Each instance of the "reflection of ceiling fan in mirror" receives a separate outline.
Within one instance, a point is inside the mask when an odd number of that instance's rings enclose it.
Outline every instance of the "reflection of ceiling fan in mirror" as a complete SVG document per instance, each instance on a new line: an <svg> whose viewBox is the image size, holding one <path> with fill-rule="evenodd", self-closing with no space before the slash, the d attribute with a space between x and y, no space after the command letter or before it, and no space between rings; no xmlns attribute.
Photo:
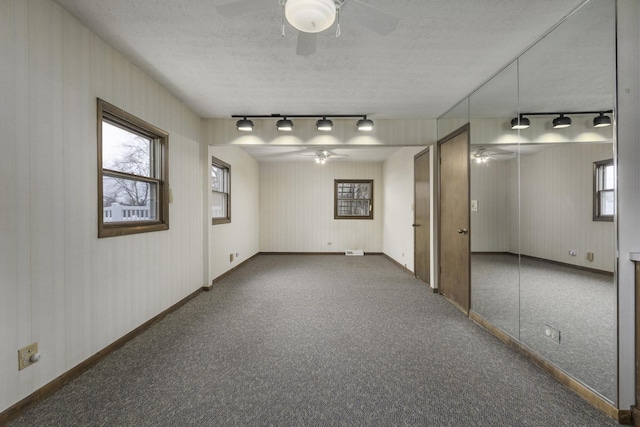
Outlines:
<svg viewBox="0 0 640 427"><path fill-rule="evenodd" d="M342 8L348 3L349 15L362 25L382 35L387 35L395 30L399 20L394 16L379 10L358 0L279 0L282 10L282 36L285 36L285 18L298 32L296 55L307 56L316 52L317 34L328 29L336 22L336 37L340 37L340 16ZM218 13L231 18L265 8L269 6L269 0L237 0L217 7Z"/></svg>
<svg viewBox="0 0 640 427"><path fill-rule="evenodd" d="M332 151L328 150L324 148L319 148L313 153L296 153L300 156L313 157L316 163L321 164L325 164L329 158L338 158L349 157L347 156L338 154Z"/></svg>
<svg viewBox="0 0 640 427"><path fill-rule="evenodd" d="M505 151L498 148L493 148L488 149L485 147L478 147L475 151L471 153L471 160L476 162L478 164L487 164L491 160L508 160L514 158L516 155L516 153Z"/></svg>

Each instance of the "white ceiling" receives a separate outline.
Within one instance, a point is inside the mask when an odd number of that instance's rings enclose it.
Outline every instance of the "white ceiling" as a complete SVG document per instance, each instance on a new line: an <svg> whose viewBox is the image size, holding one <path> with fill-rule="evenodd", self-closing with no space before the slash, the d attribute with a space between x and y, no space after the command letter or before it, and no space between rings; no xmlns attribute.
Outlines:
<svg viewBox="0 0 640 427"><path fill-rule="evenodd" d="M353 16L355 7L347 2L341 13L342 37L335 38L335 25L318 36L317 53L306 57L296 55L296 31L287 24L287 36L280 36L281 10L278 0L263 0L270 3L263 8L232 18L220 15L215 7L236 0L55 0L95 33L166 87L204 118L227 118L233 114L368 114L372 118L436 118L502 68L580 4L583 0L366 0L359 1L399 18L399 25L390 35L383 36L359 24Z"/></svg>
<svg viewBox="0 0 640 427"><path fill-rule="evenodd" d="M279 0L55 0L92 31L167 88L203 118L228 118L232 115L302 114L311 115L367 115L371 118L435 119L507 65L586 0L348 0L340 13L341 37L335 38L336 24L318 36L316 53L309 56L296 56L297 31L287 23L285 37L280 36L282 17ZM397 28L385 37L360 24L354 13L358 9L356 1L399 18ZM242 146L248 153L260 161L306 159L295 151L300 147ZM331 160L364 161L383 161L396 149L331 147L344 156ZM261 6L234 18L221 15L217 7L238 1ZM575 57L584 57L583 52L577 51ZM487 104L497 97L490 95ZM568 89L561 94L576 92Z"/></svg>

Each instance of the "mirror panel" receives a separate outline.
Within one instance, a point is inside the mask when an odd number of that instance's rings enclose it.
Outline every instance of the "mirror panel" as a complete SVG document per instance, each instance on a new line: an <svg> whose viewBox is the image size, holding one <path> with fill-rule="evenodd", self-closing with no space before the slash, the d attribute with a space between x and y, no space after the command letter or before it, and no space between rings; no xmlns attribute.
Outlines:
<svg viewBox="0 0 640 427"><path fill-rule="evenodd" d="M468 123L469 123L469 101L467 97L437 120L437 140L439 141Z"/></svg>
<svg viewBox="0 0 640 427"><path fill-rule="evenodd" d="M517 63L513 62L469 97L471 126L470 139L471 258L471 308L474 313L513 337L519 339L519 271L518 210L518 133L511 129L509 121L518 114L518 75Z"/></svg>
<svg viewBox="0 0 640 427"><path fill-rule="evenodd" d="M613 222L593 221L594 177L594 162L613 158L613 127L593 128L594 114L568 114L578 112L612 110L614 105L615 59L615 1L591 0L579 9L518 59L520 107L521 113L552 113L565 112L572 120L571 127L555 130L552 124L555 114L529 116L532 126L520 132L520 247L521 255L520 278L520 339L522 343L559 368L613 402L616 398L616 289L614 277L615 265L615 230Z"/></svg>

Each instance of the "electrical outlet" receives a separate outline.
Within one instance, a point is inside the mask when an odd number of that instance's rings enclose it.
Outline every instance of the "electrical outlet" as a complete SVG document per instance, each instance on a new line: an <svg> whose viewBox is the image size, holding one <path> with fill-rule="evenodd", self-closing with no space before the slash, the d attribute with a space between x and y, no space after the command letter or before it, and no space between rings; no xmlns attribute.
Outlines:
<svg viewBox="0 0 640 427"><path fill-rule="evenodd" d="M576 256L577 254L578 253L574 250L570 250L569 253L571 256Z"/></svg>
<svg viewBox="0 0 640 427"><path fill-rule="evenodd" d="M27 367L36 362L40 359L40 355L38 352L38 346L37 342L35 342L19 350L18 349L18 353L19 371Z"/></svg>
<svg viewBox="0 0 640 427"><path fill-rule="evenodd" d="M230 262L233 262L234 260L234 255L232 252L229 256L230 260Z"/></svg>
<svg viewBox="0 0 640 427"><path fill-rule="evenodd" d="M556 343L556 344L560 344L560 330L554 328L548 325L545 325L545 336Z"/></svg>
<svg viewBox="0 0 640 427"><path fill-rule="evenodd" d="M236 252L235 254L235 258L239 258L240 255L239 252Z"/></svg>

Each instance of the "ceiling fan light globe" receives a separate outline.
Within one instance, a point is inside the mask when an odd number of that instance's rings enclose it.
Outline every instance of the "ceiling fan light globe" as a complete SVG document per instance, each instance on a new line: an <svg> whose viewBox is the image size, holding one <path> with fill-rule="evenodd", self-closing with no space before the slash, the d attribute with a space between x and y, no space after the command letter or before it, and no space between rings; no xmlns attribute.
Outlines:
<svg viewBox="0 0 640 427"><path fill-rule="evenodd" d="M325 30L330 27L334 23L336 15L336 8L334 0L287 0L285 7L285 15L289 23L298 30L309 33L317 33Z"/></svg>

